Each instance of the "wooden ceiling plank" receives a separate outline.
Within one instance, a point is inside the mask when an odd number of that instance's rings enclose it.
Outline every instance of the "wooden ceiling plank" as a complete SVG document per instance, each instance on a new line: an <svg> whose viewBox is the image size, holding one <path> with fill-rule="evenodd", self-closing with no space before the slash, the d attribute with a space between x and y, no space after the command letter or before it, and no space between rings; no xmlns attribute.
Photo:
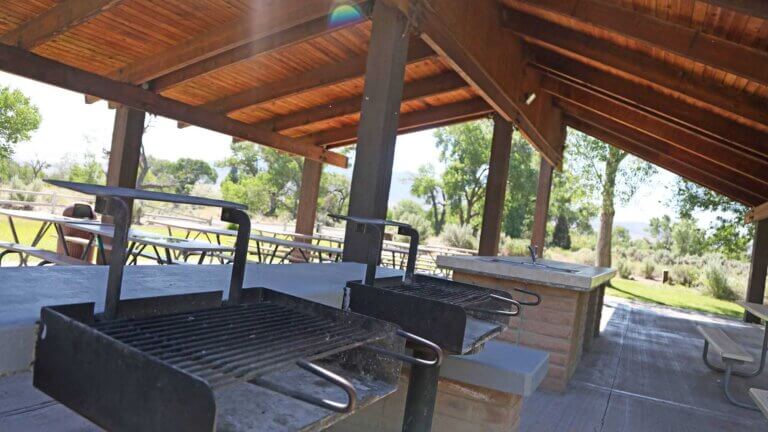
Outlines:
<svg viewBox="0 0 768 432"><path fill-rule="evenodd" d="M603 94L609 93L614 96L636 104L652 112L657 116L681 123L701 133L710 134L717 139L725 140L757 157L768 158L768 134L687 103L683 101L655 91L649 88L574 60L540 48L535 48L532 60L539 69L559 80L564 80L587 90Z"/></svg>
<svg viewBox="0 0 768 432"><path fill-rule="evenodd" d="M749 157L735 150L730 146L721 142L714 141L677 127L653 117L637 109L606 97L597 95L572 85L561 82L545 75L541 81L542 88L559 98L584 108L611 118L634 129L640 130L670 144L672 146L694 153L719 165L724 169L736 171L763 184L764 190L768 190L768 161Z"/></svg>
<svg viewBox="0 0 768 432"><path fill-rule="evenodd" d="M362 77L365 72L367 54L363 54L338 63L333 63L322 66L303 73L291 76L285 79L245 90L202 105L203 109L214 112L229 113L250 106L315 89ZM409 47L408 63L413 63L437 57L436 53L428 46L418 39L413 38Z"/></svg>
<svg viewBox="0 0 768 432"><path fill-rule="evenodd" d="M6 33L0 36L0 43L14 46L25 49L30 50L83 23L119 4L122 0L63 0L45 12L37 16Z"/></svg>
<svg viewBox="0 0 768 432"><path fill-rule="evenodd" d="M756 206L752 209L748 211L745 217L745 221L747 224L761 221L762 220L768 219L768 201L764 203Z"/></svg>
<svg viewBox="0 0 768 432"><path fill-rule="evenodd" d="M744 186L750 182L746 179L732 176L728 180L718 176L723 171L707 160L700 159L690 154L661 151L658 149L664 147L664 143L659 141L654 137L628 127L597 114L583 113L574 113L566 105L565 110L571 115L566 118L567 125L625 151L671 172L748 206L765 199L765 197Z"/></svg>
<svg viewBox="0 0 768 432"><path fill-rule="evenodd" d="M209 112L156 94L152 92L133 85L116 81L66 65L8 45L0 45L0 70L77 92L84 93L126 105L130 107L199 126L228 135L237 137L311 159L343 167L347 167L347 157L331 152L316 146L309 139L292 138L237 121L223 115Z"/></svg>
<svg viewBox="0 0 768 432"><path fill-rule="evenodd" d="M342 25L333 27L329 25L330 16L323 16L294 26L251 42L220 53L211 57L187 66L152 80L150 87L153 91L160 93L171 89L193 79L209 74L218 70L282 48L296 44L325 35L362 22L367 19L367 12L364 17L346 22Z"/></svg>
<svg viewBox="0 0 768 432"><path fill-rule="evenodd" d="M263 7L270 10L256 10L241 20L225 24L188 39L165 50L116 69L107 75L110 78L135 84L141 84L248 43L327 15L333 2L329 0L327 2L317 1L305 4L297 2L280 7L272 7L267 3ZM355 0L354 3L363 3L365 0Z"/></svg>
<svg viewBox="0 0 768 432"><path fill-rule="evenodd" d="M764 0L697 0L706 3L743 14L763 19L768 21L768 3Z"/></svg>
<svg viewBox="0 0 768 432"><path fill-rule="evenodd" d="M582 23L609 31L661 49L720 70L725 71L768 85L768 53L704 33L696 29L686 27L626 8L597 0L564 1L560 0L515 0L528 6L546 10L578 21Z"/></svg>
<svg viewBox="0 0 768 432"><path fill-rule="evenodd" d="M278 132L348 115L359 114L361 107L361 96L352 97L267 120L256 124L271 130ZM469 86L456 72L447 72L442 74L406 83L403 91L402 102L407 102L438 94L445 93Z"/></svg>
<svg viewBox="0 0 768 432"><path fill-rule="evenodd" d="M536 17L507 9L505 13L505 22L510 30L520 35L530 42L548 49L570 54L580 60L588 59L601 64L611 69L633 76L650 84L667 89L708 105L713 111L731 113L751 123L768 127L768 102L728 88L706 79L694 77L659 60L621 48L607 41L596 39L584 34L549 22Z"/></svg>
<svg viewBox="0 0 768 432"><path fill-rule="evenodd" d="M481 98L477 97L472 99L418 111L402 114L398 126L398 134L409 133L476 119L491 114L494 110ZM354 144L357 139L357 126L351 126L340 128L332 129L309 135L316 144L333 148Z"/></svg>

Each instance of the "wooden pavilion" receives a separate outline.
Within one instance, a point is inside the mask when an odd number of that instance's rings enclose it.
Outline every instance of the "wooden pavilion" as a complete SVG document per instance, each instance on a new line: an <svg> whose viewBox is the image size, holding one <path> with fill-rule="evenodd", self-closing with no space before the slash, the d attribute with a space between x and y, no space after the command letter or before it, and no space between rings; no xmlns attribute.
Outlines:
<svg viewBox="0 0 768 432"><path fill-rule="evenodd" d="M107 183L134 188L145 112L152 113L305 157L297 231L312 232L322 163L345 167L348 159L333 149L358 143L349 212L359 216L383 217L386 213L396 135L494 115L495 127L481 242L482 254L496 254L512 128L517 127L542 156L533 242L542 246L553 169L561 166L566 126L573 127L755 209L752 217L757 224L748 301L763 303L768 262L768 209L760 206L768 201L768 2L759 0L263 0L1 0L0 9L0 69L85 94L87 103L105 99L117 108ZM349 231L344 259L362 261L367 253L365 242Z"/></svg>

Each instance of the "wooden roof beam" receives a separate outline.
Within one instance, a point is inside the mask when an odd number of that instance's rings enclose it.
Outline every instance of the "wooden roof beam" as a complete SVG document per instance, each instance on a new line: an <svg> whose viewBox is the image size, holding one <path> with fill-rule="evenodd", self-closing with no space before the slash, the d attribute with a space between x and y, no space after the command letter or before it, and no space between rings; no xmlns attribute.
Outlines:
<svg viewBox="0 0 768 432"><path fill-rule="evenodd" d="M764 195L757 193L749 187L750 181L745 178L741 178L734 174L726 174L725 178L721 176L724 171L711 162L691 154L668 148L665 143L652 136L628 127L599 114L586 112L575 112L566 105L564 107L569 114L566 118L567 125L625 151L680 176L744 204L749 205L764 199Z"/></svg>
<svg viewBox="0 0 768 432"><path fill-rule="evenodd" d="M323 87L362 77L365 72L367 54L362 54L351 58L339 63L331 63L285 79L245 90L202 105L201 108L212 112L229 113L250 106L293 95ZM408 54L408 63L410 64L438 57L437 54L428 46L418 39L412 39ZM180 127L187 126L181 123Z"/></svg>
<svg viewBox="0 0 768 432"><path fill-rule="evenodd" d="M723 86L711 80L693 77L681 70L648 56L621 48L616 45L552 23L542 19L510 9L505 9L504 21L508 29L524 38L531 43L559 53L582 62L593 61L600 64L602 68L618 71L629 76L638 78L656 87L670 90L684 97L704 103L713 111L724 115L731 114L748 124L768 130L768 105L766 101Z"/></svg>
<svg viewBox="0 0 768 432"><path fill-rule="evenodd" d="M329 25L331 15L326 15L286 28L286 29L220 53L157 78L150 82L150 88L154 91L160 93L171 89L195 78L209 74L218 70L276 50L322 36L360 23L368 19L369 12L365 10L363 16L355 20L351 20L333 27Z"/></svg>
<svg viewBox="0 0 768 432"><path fill-rule="evenodd" d="M29 50L41 45L59 35L64 33L119 4L123 0L63 0L51 8L8 32L0 36L0 43L10 45Z"/></svg>
<svg viewBox="0 0 768 432"><path fill-rule="evenodd" d="M699 133L710 135L715 139L727 141L747 153L764 158L768 155L768 133L758 130L690 104L680 99L657 92L650 88L549 51L536 47L533 51L532 62L536 68L558 80L563 81L600 95L609 95L637 105L660 118L695 130Z"/></svg>
<svg viewBox="0 0 768 432"><path fill-rule="evenodd" d="M768 202L764 203L756 206L752 209L748 211L745 217L745 221L747 224L761 221L762 220L768 219Z"/></svg>
<svg viewBox="0 0 768 432"><path fill-rule="evenodd" d="M362 95L333 102L260 122L256 124L277 132L331 119L360 113ZM402 102L407 102L468 87L467 83L457 74L453 72L447 72L442 74L406 83L403 91Z"/></svg>
<svg viewBox="0 0 768 432"><path fill-rule="evenodd" d="M292 138L234 120L224 115L213 113L167 98L133 85L119 82L60 63L45 58L24 50L6 45L0 45L0 70L74 91L93 95L97 97L120 103L136 109L152 113L258 143L311 159L343 167L347 167L347 157L329 151L314 145L309 139Z"/></svg>
<svg viewBox="0 0 768 432"><path fill-rule="evenodd" d="M522 40L512 34L504 34L500 19L502 5L496 0L443 0L439 1L383 0L401 10L414 24L421 37L451 65L505 120L514 122L542 155L554 166L561 166L562 153L557 149L558 145L542 131L542 127L534 119L533 109L523 102L522 72L526 57Z"/></svg>
<svg viewBox="0 0 768 432"><path fill-rule="evenodd" d="M695 154L720 166L721 171L731 171L755 180L761 185L759 189L768 195L768 161L765 157L759 158L741 153L728 144L705 137L652 116L638 108L607 97L595 94L570 84L546 76L541 79L541 85L544 90L563 100L570 102L571 106L575 105L613 119L620 123L653 136L667 143L667 148L674 147Z"/></svg>
<svg viewBox="0 0 768 432"><path fill-rule="evenodd" d="M440 106L434 108L402 114L398 126L398 134L410 133L477 119L491 114L494 110L480 97ZM354 144L357 139L357 125L323 131L308 136L318 145L326 146L326 148L334 148Z"/></svg>
<svg viewBox="0 0 768 432"><path fill-rule="evenodd" d="M515 0L514 5L525 9L552 12L604 30L618 34L665 51L670 52L696 62L764 84L768 86L768 53L704 33L695 29L670 22L617 5L595 0Z"/></svg>

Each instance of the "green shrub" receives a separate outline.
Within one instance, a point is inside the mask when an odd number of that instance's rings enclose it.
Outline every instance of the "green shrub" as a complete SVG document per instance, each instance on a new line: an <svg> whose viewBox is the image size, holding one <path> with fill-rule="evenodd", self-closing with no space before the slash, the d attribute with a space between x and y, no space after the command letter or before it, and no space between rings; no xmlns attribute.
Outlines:
<svg viewBox="0 0 768 432"><path fill-rule="evenodd" d="M513 256L528 256L529 254L528 245L530 245L530 241L525 239L514 238L506 237L506 235L502 241L500 251L502 255Z"/></svg>
<svg viewBox="0 0 768 432"><path fill-rule="evenodd" d="M466 225L460 225L450 224L445 226L442 236L445 243L452 247L468 249L477 249L477 242L470 226Z"/></svg>
<svg viewBox="0 0 768 432"><path fill-rule="evenodd" d="M594 250L587 248L581 248L577 250L573 257L574 261L581 264L590 265L594 265L596 257Z"/></svg>
<svg viewBox="0 0 768 432"><path fill-rule="evenodd" d="M649 260L645 260L642 265L641 270L643 276L647 279L653 279L655 270L655 265L653 261Z"/></svg>
<svg viewBox="0 0 768 432"><path fill-rule="evenodd" d="M737 294L731 287L723 270L720 266L710 265L705 271L705 292L711 296L718 299L732 301L737 298Z"/></svg>
<svg viewBox="0 0 768 432"><path fill-rule="evenodd" d="M410 213L404 213L396 220L411 225L419 234L420 240L424 240L431 236L432 227L429 220L416 214ZM397 235L395 239L401 242L408 242L410 237Z"/></svg>
<svg viewBox="0 0 768 432"><path fill-rule="evenodd" d="M627 262L622 260L618 262L617 270L619 274L620 277L624 279L630 279L632 275L632 272L631 267Z"/></svg>
<svg viewBox="0 0 768 432"><path fill-rule="evenodd" d="M43 190L44 184L41 179L36 179L29 183L26 183L18 177L12 177L9 188L18 190L34 192L39 192ZM21 192L15 192L10 194L10 199L17 201L33 202L38 201L39 195Z"/></svg>
<svg viewBox="0 0 768 432"><path fill-rule="evenodd" d="M676 265L670 270L670 275L672 282L676 284L680 284L685 286L692 287L696 284L699 278L699 272L696 267L689 265Z"/></svg>

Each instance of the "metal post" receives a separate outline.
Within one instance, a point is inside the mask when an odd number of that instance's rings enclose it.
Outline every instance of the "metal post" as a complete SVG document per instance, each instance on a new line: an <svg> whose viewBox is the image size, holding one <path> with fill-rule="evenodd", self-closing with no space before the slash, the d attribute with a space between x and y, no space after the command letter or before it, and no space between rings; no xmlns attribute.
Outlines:
<svg viewBox="0 0 768 432"><path fill-rule="evenodd" d="M243 284L250 238L251 224L250 219L244 211L228 208L222 209L221 220L227 222L236 223L238 227L233 260L233 266L228 299L229 304L235 304L239 303Z"/></svg>
<svg viewBox="0 0 768 432"><path fill-rule="evenodd" d="M130 212L128 204L122 198L106 198L98 197L96 201L96 211L100 213L112 216L114 223L114 233L112 238L108 279L104 315L105 319L113 319L117 318L119 300L120 300L122 282L129 228L130 216Z"/></svg>
<svg viewBox="0 0 768 432"><path fill-rule="evenodd" d="M403 424L402 428L403 432L427 432L431 431L439 379L440 366L426 366L418 364L411 364L410 373ZM413 355L417 358L427 360L432 360L432 354L428 352L419 350L415 350Z"/></svg>

